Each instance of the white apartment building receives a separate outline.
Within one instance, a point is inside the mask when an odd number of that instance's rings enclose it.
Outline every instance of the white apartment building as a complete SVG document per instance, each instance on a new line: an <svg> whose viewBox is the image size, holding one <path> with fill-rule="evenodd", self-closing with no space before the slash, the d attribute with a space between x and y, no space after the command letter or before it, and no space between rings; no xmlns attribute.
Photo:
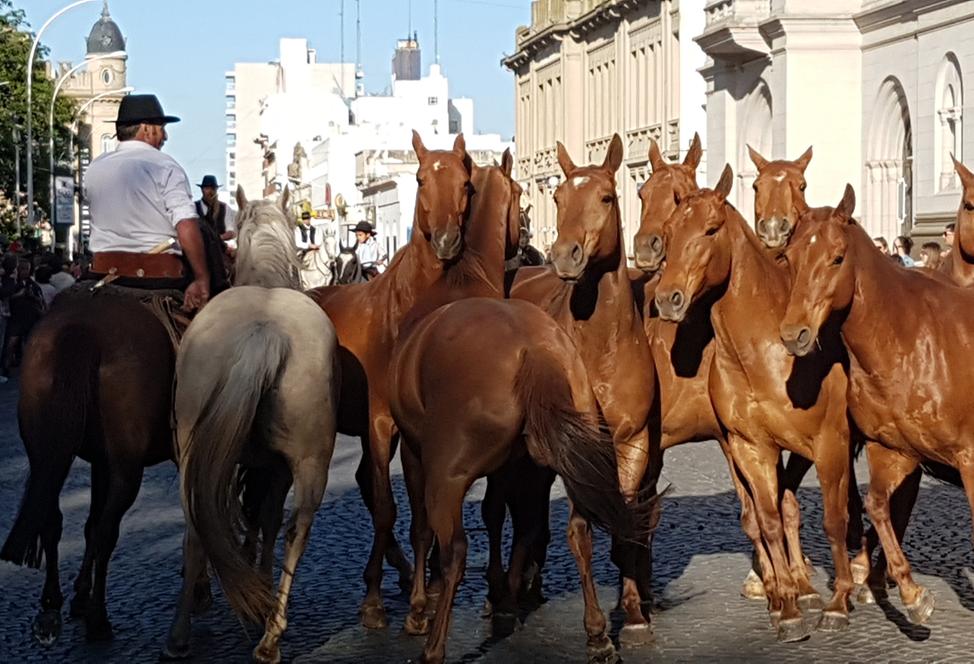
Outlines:
<svg viewBox="0 0 974 664"><path fill-rule="evenodd" d="M639 212L638 189L647 178L649 139L656 139L665 155L672 159L683 157L696 131L707 146L704 83L697 70L704 65L705 55L692 40L704 27L704 0L533 0L531 25L517 28L515 52L502 61L515 75L517 174L525 191L521 205L532 205L531 220L537 246L545 251L556 238L556 210L551 194L563 177L556 159L556 141L562 141L577 164L601 162L613 133L619 133L625 144L625 163L617 176L626 237L631 239L638 227Z"/></svg>

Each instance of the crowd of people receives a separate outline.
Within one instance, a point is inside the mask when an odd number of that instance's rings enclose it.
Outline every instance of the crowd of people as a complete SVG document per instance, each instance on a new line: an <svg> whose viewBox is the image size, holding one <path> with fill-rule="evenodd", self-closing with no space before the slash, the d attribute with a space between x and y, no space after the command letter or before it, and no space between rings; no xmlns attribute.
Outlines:
<svg viewBox="0 0 974 664"><path fill-rule="evenodd" d="M905 267L919 267L937 270L950 252L954 241L955 224L951 223L946 226L942 236L943 244L933 241L924 242L915 258L913 254L915 243L909 236L899 236L894 240L892 250L884 237L873 237L873 243L883 254L887 255Z"/></svg>

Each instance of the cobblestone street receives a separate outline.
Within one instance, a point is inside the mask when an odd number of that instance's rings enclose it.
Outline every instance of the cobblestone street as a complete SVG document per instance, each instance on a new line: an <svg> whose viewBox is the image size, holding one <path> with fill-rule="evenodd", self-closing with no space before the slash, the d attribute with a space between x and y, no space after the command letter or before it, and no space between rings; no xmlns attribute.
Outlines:
<svg viewBox="0 0 974 664"><path fill-rule="evenodd" d="M762 603L743 600L738 593L749 564L749 546L738 524L738 507L721 454L714 444L697 444L669 451L663 476L672 485L654 547L657 606L654 644L621 651L626 662L665 661L970 662L974 651L974 598L969 511L962 491L925 480L904 547L921 581L935 593L938 607L928 627L910 627L906 621L896 593L879 605L855 607L849 631L839 634L817 633L801 644L777 645ZM67 618L60 642L46 650L32 641L30 630L44 574L0 562L0 662L155 662L170 621L179 583L182 520L175 467L166 464L148 470L140 497L125 519L109 577L109 613L115 628L115 641L104 645L87 645L82 624ZM391 628L370 634L358 625L357 607L363 588L361 576L372 530L352 476L361 452L356 441L341 438L332 465L327 497L314 525L311 542L297 574L283 651L286 662L401 662L420 654L422 640L401 635L408 599L399 593L395 575L386 570L385 592ZM450 662L584 662L582 605L574 563L563 538L567 505L560 489L552 500L554 538L544 579L548 603L527 617L525 625L508 638L492 638L488 622L479 617L485 596L486 535L479 520L480 483L468 499L465 517L470 539L467 574L458 596L448 653ZM14 518L27 468L16 426L16 383L0 386L0 536L6 536ZM259 633L256 628L243 629L219 594L213 608L194 623L193 646L197 661L246 662ZM62 589L67 593L80 563L88 501L88 466L78 461L60 498L66 526L61 546ZM813 479L801 492L805 549L818 568L813 581L824 595L830 566L828 548L820 528L821 502ZM605 611L614 606L614 572L608 560L606 537L598 537L596 575ZM393 475L400 508L397 532L401 542L408 542L408 509L399 465ZM860 462L860 483L868 476ZM613 613L615 632L621 620Z"/></svg>

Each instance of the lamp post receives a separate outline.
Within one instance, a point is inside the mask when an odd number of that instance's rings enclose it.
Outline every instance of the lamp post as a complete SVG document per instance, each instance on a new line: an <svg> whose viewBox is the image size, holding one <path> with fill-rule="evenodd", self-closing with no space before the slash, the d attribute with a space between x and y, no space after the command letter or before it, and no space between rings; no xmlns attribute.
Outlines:
<svg viewBox="0 0 974 664"><path fill-rule="evenodd" d="M27 62L26 76L27 100L26 144L27 148L26 158L28 210L28 223L33 225L34 217L33 161L32 156L33 143L32 124L32 84L34 59L41 36L53 21L68 11L78 6L97 1L95 0L78 0L64 7L52 15L42 26L38 31L32 43ZM19 216L18 218L18 236L20 232Z"/></svg>
<svg viewBox="0 0 974 664"><path fill-rule="evenodd" d="M49 196L51 212L51 219L52 227L55 222L56 209L55 204L55 183L54 134L54 114L57 96L63 85L75 72L93 62L106 59L122 58L126 55L124 50L101 54L87 58L69 69L57 80L52 94L49 111L48 125L49 171Z"/></svg>

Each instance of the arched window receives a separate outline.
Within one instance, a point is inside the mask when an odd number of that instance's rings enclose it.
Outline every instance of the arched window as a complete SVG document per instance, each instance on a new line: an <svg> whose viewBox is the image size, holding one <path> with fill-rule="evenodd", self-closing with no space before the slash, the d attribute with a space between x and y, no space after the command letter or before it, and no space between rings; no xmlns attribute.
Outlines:
<svg viewBox="0 0 974 664"><path fill-rule="evenodd" d="M737 172L737 183L735 204L738 210L749 223L753 223L754 211L754 203L752 190L753 184L757 177L757 170L748 155L747 146L749 145L769 159L773 158L773 138L772 134L773 114L772 95L769 87L765 81L759 80L758 84L744 103L739 132L741 139L738 146Z"/></svg>
<svg viewBox="0 0 974 664"><path fill-rule="evenodd" d="M962 125L963 91L960 69L956 57L953 53L948 53L945 57L938 76L935 97L936 108L934 133L935 139L935 162L938 174L937 183L938 191L956 190L959 186L951 158L952 153L959 161L963 161L962 146Z"/></svg>

